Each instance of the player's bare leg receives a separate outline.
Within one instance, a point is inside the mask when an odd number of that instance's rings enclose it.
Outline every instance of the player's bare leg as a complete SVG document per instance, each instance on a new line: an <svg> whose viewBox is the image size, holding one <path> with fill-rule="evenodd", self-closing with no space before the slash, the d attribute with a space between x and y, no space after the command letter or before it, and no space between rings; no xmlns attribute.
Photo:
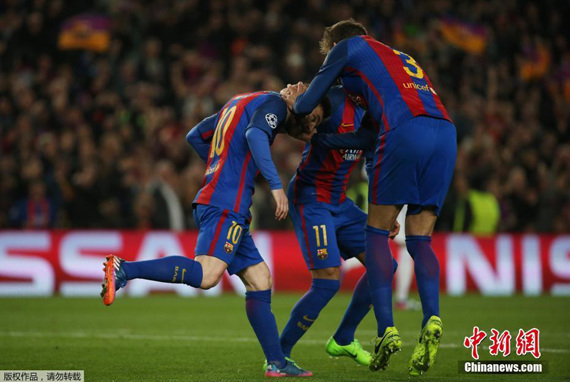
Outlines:
<svg viewBox="0 0 570 382"><path fill-rule="evenodd" d="M413 376L419 376L433 365L441 339L443 328L442 322L439 316L439 264L431 246L431 238L437 217L432 209L423 209L420 213L413 215L408 215L406 221L406 241L409 252L414 259L416 277L424 314L421 333L409 363L409 373Z"/></svg>
<svg viewBox="0 0 570 382"><path fill-rule="evenodd" d="M268 359L265 368L265 376L270 377L311 377L312 373L301 368L291 359L282 360L285 359L280 347L279 335L275 319L270 307L271 298L272 278L268 267L264 261L260 263L250 266L238 273L238 275L246 287L246 313L253 329L266 355L274 354L281 360L275 359Z"/></svg>
<svg viewBox="0 0 570 382"><path fill-rule="evenodd" d="M330 268L316 269L310 270L311 275L313 279L323 279L340 280L340 267L328 267Z"/></svg>
<svg viewBox="0 0 570 382"><path fill-rule="evenodd" d="M222 260L212 256L201 255L195 257L195 261L201 264L203 271L203 276L200 288L206 290L211 288L217 285L220 281L222 277L228 266L227 263Z"/></svg>
<svg viewBox="0 0 570 382"><path fill-rule="evenodd" d="M368 225L366 229L366 261L368 280L373 307L378 324L378 335L374 340L374 350L370 367L371 371L384 370L389 364L389 359L392 354L401 350L401 338L393 323L392 302L393 258L388 243L388 238L395 236L397 227L396 220L402 206L390 205L376 205L369 202L368 217Z"/></svg>
<svg viewBox="0 0 570 382"><path fill-rule="evenodd" d="M368 217L367 224L375 228L380 229L391 231L394 227L397 217L401 210L403 206L389 205L380 205L369 203L368 206Z"/></svg>
<svg viewBox="0 0 570 382"><path fill-rule="evenodd" d="M433 210L434 209L425 208L419 213L414 215L407 215L406 220L406 225L405 227L406 235L411 235L432 236L437 218Z"/></svg>
<svg viewBox="0 0 570 382"><path fill-rule="evenodd" d="M259 291L271 289L273 281L270 272L269 268L265 262L262 262L255 265L248 267L242 271L236 274L240 277L246 288L246 291Z"/></svg>

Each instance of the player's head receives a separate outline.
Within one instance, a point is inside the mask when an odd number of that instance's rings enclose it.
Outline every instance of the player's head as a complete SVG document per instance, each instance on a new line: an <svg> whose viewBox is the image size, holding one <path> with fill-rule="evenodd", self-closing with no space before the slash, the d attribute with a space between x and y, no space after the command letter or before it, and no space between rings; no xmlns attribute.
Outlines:
<svg viewBox="0 0 570 382"><path fill-rule="evenodd" d="M291 112L285 125L286 133L292 137L307 142L309 142L311 138L316 132L317 127L330 116L330 111L331 109L329 97L324 97L316 108L309 114L305 116L298 116L292 113Z"/></svg>
<svg viewBox="0 0 570 382"><path fill-rule="evenodd" d="M292 137L298 139L308 142L312 136L316 133L317 126L330 116L331 112L330 100L326 97L324 97L316 108L309 114L305 116L300 116L296 115L291 111L297 95L307 90L308 84L299 81L297 84L290 84L285 88L280 91L280 94L287 105L289 111L287 120L285 126L285 132Z"/></svg>
<svg viewBox="0 0 570 382"><path fill-rule="evenodd" d="M319 44L320 44L320 52L326 55L333 47L337 43L347 38L362 35L368 35L366 28L362 24L355 21L355 20L351 18L349 19L340 21L333 25L325 28L323 37Z"/></svg>

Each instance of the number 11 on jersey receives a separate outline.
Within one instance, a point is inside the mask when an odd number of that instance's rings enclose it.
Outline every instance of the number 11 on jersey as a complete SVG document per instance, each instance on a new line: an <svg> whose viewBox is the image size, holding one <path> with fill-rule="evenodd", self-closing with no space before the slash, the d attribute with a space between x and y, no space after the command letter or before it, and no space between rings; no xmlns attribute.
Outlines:
<svg viewBox="0 0 570 382"><path fill-rule="evenodd" d="M315 232L316 238L316 243L317 247L321 247L320 232L319 228L322 230L323 246L328 246L327 239L326 225L322 224L324 225L317 226L319 225L314 225L313 228Z"/></svg>

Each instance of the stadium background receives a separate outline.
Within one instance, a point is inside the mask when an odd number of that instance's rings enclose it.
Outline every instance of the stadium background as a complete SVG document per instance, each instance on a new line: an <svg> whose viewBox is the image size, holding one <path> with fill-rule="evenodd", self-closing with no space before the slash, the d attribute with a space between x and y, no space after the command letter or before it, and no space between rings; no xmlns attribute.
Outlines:
<svg viewBox="0 0 570 382"><path fill-rule="evenodd" d="M468 349L456 350L474 325L515 330L540 326L552 371L541 379L564 380L570 373L566 359L570 348L567 326L570 309L569 298L544 295L570 295L570 38L564 15L570 14L568 1L406 1L179 0L0 0L0 296L96 295L99 291L101 258L110 250L130 260L177 254L192 255L195 237L190 205L201 184L205 166L184 140L186 132L235 94L263 89L277 91L289 83L311 79L324 59L316 49L324 26L351 16L364 23L372 36L413 56L429 74L458 130L458 157L455 178L436 229L435 243L442 266L442 292L463 297L442 297L442 311L446 313L451 331L441 357L449 361L434 370L438 378L457 379L456 359L468 359ZM227 330L242 331L246 323L239 298L228 296L185 304L167 295L140 300L120 299L124 306L105 311L93 299L2 299L0 368L83 368L98 380L113 380L126 367L132 380L164 380L164 375L183 380L236 379L230 370L210 375L207 365L217 368L208 358L193 359L207 369L196 377L172 362L198 342L205 353L222 351L216 343L224 314L232 318ZM281 329L296 298L280 292L305 290L309 283L290 222L275 222L273 203L265 180L258 179L253 209L256 242L272 267L277 294L273 306ZM299 351L326 378L355 378L345 363L330 368L314 349L339 320L349 300L341 294L323 314L332 318L317 325ZM132 297L174 290L180 295L219 295L224 289L242 291L237 281L225 277L222 286L204 293L186 287L132 282L127 291ZM285 185L301 159L302 144L281 136L271 150ZM260 350L247 337L232 344L233 361L247 371L243 378L258 378ZM110 369L95 356L109 347L126 350L125 363L148 359L141 347L163 355L135 370L116 361ZM366 179L356 170L348 193L359 205L366 200ZM345 262L343 290L350 290L363 269ZM403 328L416 331L418 312L402 312L398 316ZM114 319L119 332L101 330L101 320ZM160 341L175 342L182 335L191 335L183 345L164 347ZM363 327L367 337L372 336L373 321L369 316ZM201 323L194 332L186 326L193 315ZM405 357L395 361L405 372ZM513 295L541 295L540 299ZM358 378L377 377L360 372ZM408 378L390 371L392 378Z"/></svg>
<svg viewBox="0 0 570 382"><path fill-rule="evenodd" d="M204 166L183 138L198 121L213 113L234 94L262 89L279 90L288 83L311 79L324 59L316 48L324 26L351 16L366 24L372 35L412 55L425 68L457 126L459 150L456 174L438 230L457 231L476 229L515 232L570 232L570 43L562 14L570 10L567 2L497 1L354 1L348 3L317 0L302 2L280 0L260 1L41 1L3 0L0 5L0 228L143 228L178 229L192 228L191 203L201 183ZM254 223L264 229L290 228L290 222L276 223L266 182L259 181L254 209ZM272 149L285 185L300 161L300 145L284 137ZM32 219L29 205L32 200L41 202ZM100 14L73 21L70 17L83 13ZM80 45L88 50L64 49ZM353 183L364 181L356 175Z"/></svg>

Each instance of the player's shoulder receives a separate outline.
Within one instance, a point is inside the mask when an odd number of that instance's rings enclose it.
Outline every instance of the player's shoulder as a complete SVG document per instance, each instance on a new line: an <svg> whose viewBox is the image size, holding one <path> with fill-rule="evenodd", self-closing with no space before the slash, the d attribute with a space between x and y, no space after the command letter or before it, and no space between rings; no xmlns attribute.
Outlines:
<svg viewBox="0 0 570 382"><path fill-rule="evenodd" d="M274 102L277 104L285 104L284 100L283 99L280 94L274 91L264 91L260 93L258 97L261 100L269 102Z"/></svg>
<svg viewBox="0 0 570 382"><path fill-rule="evenodd" d="M255 100L251 104L249 112L252 117L249 127L254 126L271 133L275 132L277 128L287 117L287 106L280 94L272 91L266 91L257 93Z"/></svg>
<svg viewBox="0 0 570 382"><path fill-rule="evenodd" d="M372 47L377 53L386 50L392 52L393 48L380 41L369 35L359 35L344 40L342 41L346 41L347 47L350 51L357 52L359 47Z"/></svg>
<svg viewBox="0 0 570 382"><path fill-rule="evenodd" d="M272 91L266 91L259 94L256 99L256 109L261 108L267 112L272 112L281 115L286 114L287 110L287 106L285 102L279 93Z"/></svg>
<svg viewBox="0 0 570 382"><path fill-rule="evenodd" d="M357 35L359 36L355 36L347 38L338 43L337 46L341 44L343 44L347 46L347 47L351 47L369 43L369 42L378 41L368 35Z"/></svg>

